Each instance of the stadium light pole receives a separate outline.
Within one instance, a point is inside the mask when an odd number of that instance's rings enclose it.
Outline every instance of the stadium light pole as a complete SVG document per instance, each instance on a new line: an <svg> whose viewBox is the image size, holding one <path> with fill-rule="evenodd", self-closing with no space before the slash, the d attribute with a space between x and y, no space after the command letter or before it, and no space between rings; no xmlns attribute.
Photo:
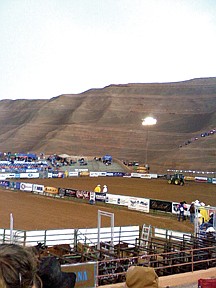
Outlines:
<svg viewBox="0 0 216 288"><path fill-rule="evenodd" d="M147 117L143 119L142 120L142 125L147 127L146 130L146 149L145 153L146 151L145 156L145 165L148 165L148 147L149 127L150 126L156 125L157 121L158 120L154 118L149 116L150 117Z"/></svg>

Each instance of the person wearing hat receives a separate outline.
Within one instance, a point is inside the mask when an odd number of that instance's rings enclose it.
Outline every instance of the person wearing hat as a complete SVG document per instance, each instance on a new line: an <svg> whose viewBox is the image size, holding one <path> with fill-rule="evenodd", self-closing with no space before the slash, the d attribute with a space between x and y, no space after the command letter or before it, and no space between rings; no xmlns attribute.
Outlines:
<svg viewBox="0 0 216 288"><path fill-rule="evenodd" d="M72 288L75 286L76 278L76 274L72 272L63 272L62 273L60 264L58 261L55 256L47 256L42 259L40 264L39 267L38 274L43 284L43 288Z"/></svg>
<svg viewBox="0 0 216 288"><path fill-rule="evenodd" d="M159 285L158 276L155 271L154 268L148 267L136 266L133 266L129 267L126 273L126 277L125 288L159 288Z"/></svg>
<svg viewBox="0 0 216 288"><path fill-rule="evenodd" d="M192 202L189 209L190 215L190 223L194 224L192 223L194 223L195 215L195 207L194 202Z"/></svg>
<svg viewBox="0 0 216 288"><path fill-rule="evenodd" d="M107 185L104 185L103 187L103 191L101 192L106 193L108 192L108 190Z"/></svg>
<svg viewBox="0 0 216 288"><path fill-rule="evenodd" d="M101 188L100 184L99 184L95 187L94 192L100 193L101 192Z"/></svg>

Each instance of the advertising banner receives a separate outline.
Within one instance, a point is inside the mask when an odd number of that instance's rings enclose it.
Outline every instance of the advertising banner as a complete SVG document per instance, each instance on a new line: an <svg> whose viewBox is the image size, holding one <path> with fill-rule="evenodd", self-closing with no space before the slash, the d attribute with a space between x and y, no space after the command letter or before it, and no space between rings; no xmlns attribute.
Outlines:
<svg viewBox="0 0 216 288"><path fill-rule="evenodd" d="M105 177L106 176L106 172L98 172L98 176L101 177Z"/></svg>
<svg viewBox="0 0 216 288"><path fill-rule="evenodd" d="M185 175L184 178L185 181L194 181L195 179L195 177L193 176L189 176Z"/></svg>
<svg viewBox="0 0 216 288"><path fill-rule="evenodd" d="M111 204L116 205L118 204L118 196L116 195L110 194L106 194L106 198L105 201L107 204Z"/></svg>
<svg viewBox="0 0 216 288"><path fill-rule="evenodd" d="M29 183L22 183L24 182L20 183L20 190L28 192L32 192L33 190L33 184Z"/></svg>
<svg viewBox="0 0 216 288"><path fill-rule="evenodd" d="M150 175L152 180L153 179L157 179L158 178L158 174L152 173Z"/></svg>
<svg viewBox="0 0 216 288"><path fill-rule="evenodd" d="M39 170L35 169L31 168L33 169L26 169L26 173L34 173L39 172L37 171Z"/></svg>
<svg viewBox="0 0 216 288"><path fill-rule="evenodd" d="M11 179L12 177L12 179L15 178L16 178L16 174L14 173L7 173L2 175L5 175L7 179Z"/></svg>
<svg viewBox="0 0 216 288"><path fill-rule="evenodd" d="M164 201L160 200L156 200L150 199L150 209L157 210L165 212L172 212L172 202Z"/></svg>
<svg viewBox="0 0 216 288"><path fill-rule="evenodd" d="M202 177L196 176L195 179L196 182L207 182L208 178L206 177Z"/></svg>
<svg viewBox="0 0 216 288"><path fill-rule="evenodd" d="M89 176L89 172L87 171L80 171L79 174L81 176Z"/></svg>
<svg viewBox="0 0 216 288"><path fill-rule="evenodd" d="M20 173L20 178L27 178L25 179L30 178L39 178L39 173Z"/></svg>
<svg viewBox="0 0 216 288"><path fill-rule="evenodd" d="M76 190L76 197L80 199L85 199L89 200L90 198L90 191Z"/></svg>
<svg viewBox="0 0 216 288"><path fill-rule="evenodd" d="M78 177L79 176L79 172L75 171L70 171L69 173L69 177Z"/></svg>
<svg viewBox="0 0 216 288"><path fill-rule="evenodd" d="M76 192L78 191L74 189L64 188L59 188L59 195L61 196L72 197L76 197Z"/></svg>
<svg viewBox="0 0 216 288"><path fill-rule="evenodd" d="M0 180L0 186L7 187L9 187L10 183L10 181Z"/></svg>
<svg viewBox="0 0 216 288"><path fill-rule="evenodd" d="M131 177L134 178L140 178L141 176L141 174L137 173L131 173Z"/></svg>
<svg viewBox="0 0 216 288"><path fill-rule="evenodd" d="M95 201L105 202L106 198L106 193L100 192L95 192Z"/></svg>
<svg viewBox="0 0 216 288"><path fill-rule="evenodd" d="M92 203L92 205L95 201L95 192L90 191L90 203Z"/></svg>
<svg viewBox="0 0 216 288"><path fill-rule="evenodd" d="M5 177L8 175L4 174L0 174L0 180L4 180L8 177Z"/></svg>
<svg viewBox="0 0 216 288"><path fill-rule="evenodd" d="M113 177L114 175L114 173L112 172L106 172L106 176Z"/></svg>
<svg viewBox="0 0 216 288"><path fill-rule="evenodd" d="M126 174L123 172L113 172L113 176L116 177L122 177Z"/></svg>
<svg viewBox="0 0 216 288"><path fill-rule="evenodd" d="M118 199L117 202L118 200L117 204L120 205L124 206L128 206L129 201L130 197L131 196L128 196L118 195Z"/></svg>
<svg viewBox="0 0 216 288"><path fill-rule="evenodd" d="M10 181L9 188L13 190L14 189L19 189L20 187L21 186L16 184L18 184L18 182L14 182Z"/></svg>
<svg viewBox="0 0 216 288"><path fill-rule="evenodd" d="M151 174L140 174L140 178L145 179L151 179Z"/></svg>
<svg viewBox="0 0 216 288"><path fill-rule="evenodd" d="M63 178L64 176L64 172L60 171L53 171L52 173L52 177L49 178Z"/></svg>
<svg viewBox="0 0 216 288"><path fill-rule="evenodd" d="M97 172L90 172L89 176L92 177L98 177L99 175L99 173Z"/></svg>
<svg viewBox="0 0 216 288"><path fill-rule="evenodd" d="M149 199L144 198L130 197L129 200L128 205L128 209L137 210L135 211L147 212L148 214L149 210Z"/></svg>
<svg viewBox="0 0 216 288"><path fill-rule="evenodd" d="M74 272L76 275L76 282L75 287L78 288L85 287L92 288L96 287L96 276L97 266L96 262L89 262L85 263L82 263L70 265L63 265L61 266L61 270L64 272Z"/></svg>
<svg viewBox="0 0 216 288"><path fill-rule="evenodd" d="M112 194L108 194L107 192L106 196L106 200L104 201L108 204L119 205L128 207L128 204L130 196L118 195Z"/></svg>
<svg viewBox="0 0 216 288"><path fill-rule="evenodd" d="M37 192L38 193L43 194L44 190L44 185L33 184L33 192Z"/></svg>
<svg viewBox="0 0 216 288"><path fill-rule="evenodd" d="M9 188L11 189L15 189L20 190L20 183L18 182L14 182L10 181Z"/></svg>

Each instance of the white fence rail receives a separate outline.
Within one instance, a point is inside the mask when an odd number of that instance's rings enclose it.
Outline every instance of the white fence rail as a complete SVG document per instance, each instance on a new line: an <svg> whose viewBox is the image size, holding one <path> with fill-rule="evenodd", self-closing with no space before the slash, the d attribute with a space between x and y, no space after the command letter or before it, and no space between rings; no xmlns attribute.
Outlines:
<svg viewBox="0 0 216 288"><path fill-rule="evenodd" d="M70 244L72 249L78 242L83 244L92 245L96 245L98 237L98 228L89 228L87 229L69 229L47 230L24 231L22 230L13 230L13 242L21 245L30 246L34 246L41 242L48 246L51 246L59 244ZM139 238L139 226L125 226L123 227L114 227L114 244L118 244L120 240L121 241L135 244L136 238ZM111 229L107 227L100 228L100 238L102 242L109 242L111 238ZM10 243L11 241L10 229L0 229L0 243Z"/></svg>

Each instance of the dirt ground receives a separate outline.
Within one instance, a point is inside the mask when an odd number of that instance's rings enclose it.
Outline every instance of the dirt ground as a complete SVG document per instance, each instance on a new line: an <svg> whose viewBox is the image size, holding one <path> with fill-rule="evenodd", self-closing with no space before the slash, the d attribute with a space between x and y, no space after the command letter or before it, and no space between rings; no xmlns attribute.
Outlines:
<svg viewBox="0 0 216 288"><path fill-rule="evenodd" d="M146 213L131 211L125 207L113 206L102 204L91 205L83 200L71 199L72 200L56 199L24 192L0 189L0 212L1 210L0 225L1 228L9 228L10 214L13 213L14 223L14 229L27 230L35 230L75 228L84 228L97 227L97 216L98 210L114 213L115 222L115 226L139 225L148 224L156 227L188 232L192 232L194 228L187 220L183 222L178 222L175 216L171 216L163 213ZM77 178L51 179L36 179L24 180L20 182L38 183L48 186L78 189L92 191L97 184L108 185L108 193L142 197L156 199L174 201L186 201L188 204L197 199L206 203L206 205L216 206L216 186L213 184L188 182L183 186L169 185L166 180L158 179L149 180L132 178L120 178L99 177L97 178L83 177ZM110 226L110 219L106 217L102 217L102 226Z"/></svg>

